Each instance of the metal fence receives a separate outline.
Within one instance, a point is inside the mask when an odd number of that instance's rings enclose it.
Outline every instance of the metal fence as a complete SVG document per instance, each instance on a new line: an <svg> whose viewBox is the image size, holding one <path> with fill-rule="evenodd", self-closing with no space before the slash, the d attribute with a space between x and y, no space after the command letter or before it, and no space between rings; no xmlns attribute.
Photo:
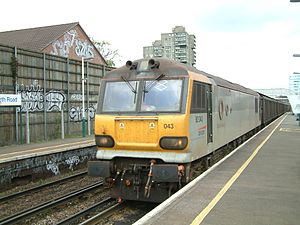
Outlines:
<svg viewBox="0 0 300 225"><path fill-rule="evenodd" d="M82 61L79 61L52 55L21 49L0 44L0 93L7 94L21 94L22 104L21 108L4 107L0 107L0 146L8 145L18 143L35 142L60 138L71 136L79 136L83 134L82 111L82 100L84 96L85 110L87 121L87 133L92 134L94 130L93 124L97 103L100 80L106 72L112 69L104 66L87 62L84 63L84 85L82 85ZM84 89L84 95L81 93Z"/></svg>

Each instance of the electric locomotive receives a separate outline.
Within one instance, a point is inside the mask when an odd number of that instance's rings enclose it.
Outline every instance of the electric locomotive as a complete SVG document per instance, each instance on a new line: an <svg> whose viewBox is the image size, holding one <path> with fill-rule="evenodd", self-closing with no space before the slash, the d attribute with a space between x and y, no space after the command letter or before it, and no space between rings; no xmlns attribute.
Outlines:
<svg viewBox="0 0 300 225"><path fill-rule="evenodd" d="M111 197L121 199L161 202L195 177L200 166L209 164L209 155L224 146L237 143L236 140L241 140L245 135L255 131L260 125L260 97L257 92L180 63L165 59L143 59L132 62L128 61L125 66L108 72L101 81L99 98L95 120L95 138L97 149L96 160L88 162L88 171L91 176L104 177L111 188Z"/></svg>

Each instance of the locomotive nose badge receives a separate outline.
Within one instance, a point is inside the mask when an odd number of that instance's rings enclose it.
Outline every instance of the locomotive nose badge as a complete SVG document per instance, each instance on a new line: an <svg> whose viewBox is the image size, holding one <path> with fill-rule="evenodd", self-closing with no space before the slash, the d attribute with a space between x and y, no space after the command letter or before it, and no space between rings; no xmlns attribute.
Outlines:
<svg viewBox="0 0 300 225"><path fill-rule="evenodd" d="M152 122L149 123L149 128L151 129L155 128L155 124Z"/></svg>

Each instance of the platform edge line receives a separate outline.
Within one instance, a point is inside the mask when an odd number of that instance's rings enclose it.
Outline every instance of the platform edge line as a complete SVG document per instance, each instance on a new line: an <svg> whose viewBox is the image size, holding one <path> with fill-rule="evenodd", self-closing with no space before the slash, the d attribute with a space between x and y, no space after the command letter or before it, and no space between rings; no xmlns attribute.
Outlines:
<svg viewBox="0 0 300 225"><path fill-rule="evenodd" d="M224 158L222 159L207 170L199 176L185 186L170 197L155 208L149 212L133 224L134 225L140 225L149 224L149 220L159 214L164 208L168 206L174 201L181 196L184 192L193 187L196 183L204 178L218 166L233 155L236 152L246 144L261 133L270 126L281 118L281 116L274 121L254 135L252 137L242 144L235 149Z"/></svg>
<svg viewBox="0 0 300 225"><path fill-rule="evenodd" d="M260 150L273 134L275 131L281 124L286 117L286 115L276 126L266 138L264 141L263 140L259 146L258 146L247 160L237 171L230 179L220 191L208 205L205 209L201 211L199 215L196 217L190 225L198 225L202 223L202 222L209 213L224 195L241 174L247 167Z"/></svg>

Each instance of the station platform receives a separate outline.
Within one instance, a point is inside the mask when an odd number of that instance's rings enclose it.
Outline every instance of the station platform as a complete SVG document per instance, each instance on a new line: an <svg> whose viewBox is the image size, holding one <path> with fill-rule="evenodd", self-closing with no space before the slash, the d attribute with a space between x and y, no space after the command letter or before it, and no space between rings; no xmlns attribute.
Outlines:
<svg viewBox="0 0 300 225"><path fill-rule="evenodd" d="M257 225L285 225L300 224L300 131L300 127L294 115L286 114L276 120L264 129L240 146L226 157L194 180L133 224L136 225L146 224L179 225L194 224L213 225Z"/></svg>
<svg viewBox="0 0 300 225"><path fill-rule="evenodd" d="M40 156L50 154L67 151L74 149L81 148L90 147L95 145L95 141L94 136L89 136L84 138L69 138L47 141L39 143L35 143L19 145L15 145L0 147L0 163L12 161Z"/></svg>

